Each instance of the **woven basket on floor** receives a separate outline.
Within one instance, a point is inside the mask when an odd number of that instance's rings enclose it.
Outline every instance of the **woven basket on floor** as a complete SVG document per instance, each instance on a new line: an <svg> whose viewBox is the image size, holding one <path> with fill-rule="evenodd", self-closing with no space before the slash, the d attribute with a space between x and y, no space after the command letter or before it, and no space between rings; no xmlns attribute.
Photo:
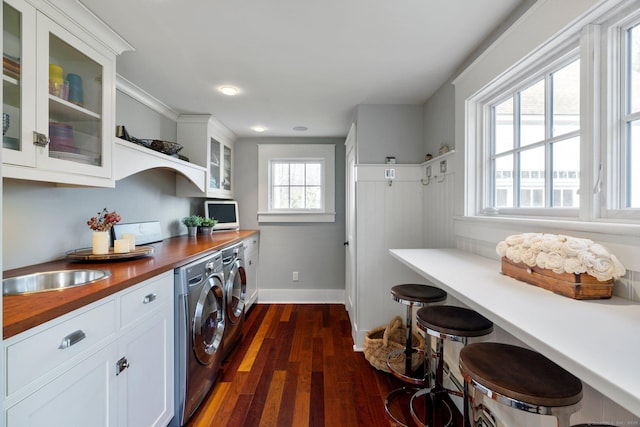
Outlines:
<svg viewBox="0 0 640 427"><path fill-rule="evenodd" d="M387 372L390 372L387 362L387 356L393 351L405 348L406 336L407 331L401 316L395 316L388 325L381 326L368 331L364 338L364 353L365 357L374 368ZM392 359L391 363L395 370L399 372L404 372L405 368L405 355L402 353ZM414 331L412 334L412 347L416 349L424 349L425 341L423 337ZM412 356L412 369L414 371L420 367L424 360L423 353L414 352Z"/></svg>

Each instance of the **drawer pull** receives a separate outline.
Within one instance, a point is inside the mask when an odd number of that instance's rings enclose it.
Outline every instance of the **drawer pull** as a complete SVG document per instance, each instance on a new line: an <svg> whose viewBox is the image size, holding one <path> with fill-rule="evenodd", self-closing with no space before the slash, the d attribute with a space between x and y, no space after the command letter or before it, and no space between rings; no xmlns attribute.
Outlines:
<svg viewBox="0 0 640 427"><path fill-rule="evenodd" d="M151 293L147 295L146 295L143 300L143 304L147 304L152 302L156 300L157 296L155 293Z"/></svg>
<svg viewBox="0 0 640 427"><path fill-rule="evenodd" d="M76 344L86 338L86 334L82 330L78 330L64 337L61 342L58 348L61 349L65 349L70 347Z"/></svg>

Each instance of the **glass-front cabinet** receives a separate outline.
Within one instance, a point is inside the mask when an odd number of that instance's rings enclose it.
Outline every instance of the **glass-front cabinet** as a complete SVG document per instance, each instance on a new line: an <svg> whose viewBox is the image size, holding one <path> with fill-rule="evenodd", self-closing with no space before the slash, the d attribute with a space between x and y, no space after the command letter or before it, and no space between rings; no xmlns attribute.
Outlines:
<svg viewBox="0 0 640 427"><path fill-rule="evenodd" d="M183 115L178 118L177 134L178 142L184 146L181 153L189 158L191 162L207 168L205 192L200 192L183 177L177 176L177 193L182 196L229 199L233 198L233 144L236 138L234 134L218 121L210 115Z"/></svg>
<svg viewBox="0 0 640 427"><path fill-rule="evenodd" d="M113 39L121 42L119 46L107 47L110 40L92 43L97 39L83 29L79 29L64 15L43 1L45 13L23 0L4 0L3 9L3 177L82 185L113 186L112 165L112 153L114 122L115 57L129 46L114 33L110 33ZM101 33L109 34L110 30L87 14L87 28L94 23ZM65 11L69 16L86 17ZM59 23L51 18L59 17Z"/></svg>

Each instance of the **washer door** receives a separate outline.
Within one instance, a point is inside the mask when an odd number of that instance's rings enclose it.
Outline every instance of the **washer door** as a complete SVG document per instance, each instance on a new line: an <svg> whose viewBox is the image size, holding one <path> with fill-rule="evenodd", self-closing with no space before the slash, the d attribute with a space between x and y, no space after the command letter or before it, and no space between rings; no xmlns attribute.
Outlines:
<svg viewBox="0 0 640 427"><path fill-rule="evenodd" d="M194 313L193 330L193 342L194 352L198 361L206 366L215 360L215 354L221 345L224 331L223 298L224 295L221 281L218 276L211 276L206 281L197 302Z"/></svg>
<svg viewBox="0 0 640 427"><path fill-rule="evenodd" d="M229 273L229 277L227 281L227 293L226 310L229 321L233 324L239 323L242 318L245 305L246 287L246 273L242 262L240 259L236 259Z"/></svg>

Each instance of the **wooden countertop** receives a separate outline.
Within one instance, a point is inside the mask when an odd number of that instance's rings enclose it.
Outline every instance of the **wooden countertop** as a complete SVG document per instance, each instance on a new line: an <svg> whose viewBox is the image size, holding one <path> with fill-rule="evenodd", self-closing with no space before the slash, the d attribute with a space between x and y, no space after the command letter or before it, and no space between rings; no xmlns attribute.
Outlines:
<svg viewBox="0 0 640 427"><path fill-rule="evenodd" d="M4 278L45 271L85 268L105 269L111 271L111 277L90 284L68 289L21 295L3 296L3 338L5 339L134 285L142 281L190 262L199 258L205 254L238 242L258 232L257 230L218 231L209 236L200 234L196 237L180 236L169 238L157 243L149 244L154 247L154 253L147 257L131 260L104 262L78 262L65 259L6 271L2 274Z"/></svg>
<svg viewBox="0 0 640 427"><path fill-rule="evenodd" d="M391 255L466 305L492 320L497 325L534 349L554 361L615 402L640 417L640 371L636 368L640 359L640 342L637 337L640 326L640 303L615 297L607 300L574 300L528 284L500 274L500 261L490 259L455 249L392 249Z"/></svg>

